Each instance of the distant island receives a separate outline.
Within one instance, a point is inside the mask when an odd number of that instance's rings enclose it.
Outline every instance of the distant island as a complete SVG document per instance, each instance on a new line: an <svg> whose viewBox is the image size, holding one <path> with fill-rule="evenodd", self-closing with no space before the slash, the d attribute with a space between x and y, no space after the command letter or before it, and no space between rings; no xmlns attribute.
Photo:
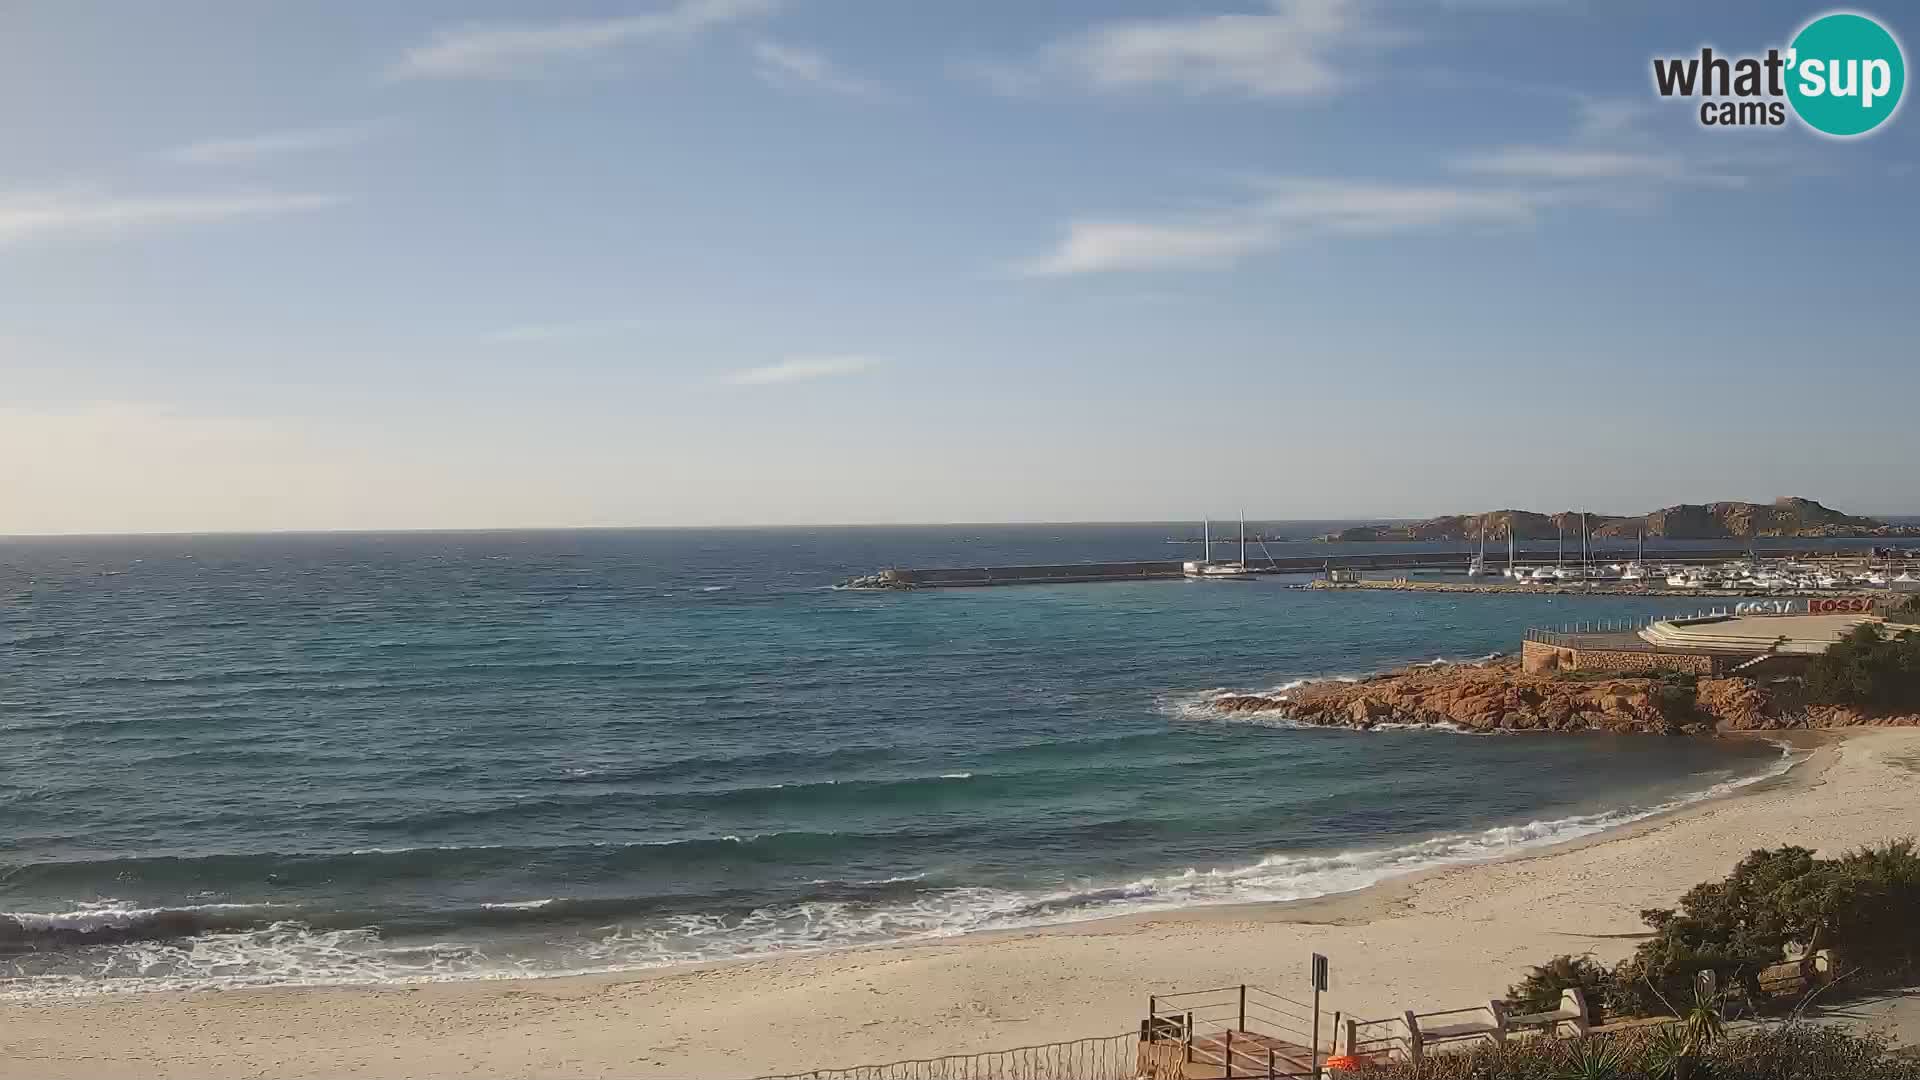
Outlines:
<svg viewBox="0 0 1920 1080"><path fill-rule="evenodd" d="M1584 516L1589 533L1596 538L1655 538L1678 539L1920 537L1920 526L1896 525L1871 518L1847 515L1806 498L1782 497L1769 504L1733 501L1670 506L1638 517L1588 513ZM1412 523L1367 525L1344 529L1316 538L1325 541L1465 541L1479 538L1504 539L1510 529L1517 540L1553 539L1563 534L1572 539L1580 535L1582 516L1578 510L1549 514L1509 509L1477 514L1446 515Z"/></svg>

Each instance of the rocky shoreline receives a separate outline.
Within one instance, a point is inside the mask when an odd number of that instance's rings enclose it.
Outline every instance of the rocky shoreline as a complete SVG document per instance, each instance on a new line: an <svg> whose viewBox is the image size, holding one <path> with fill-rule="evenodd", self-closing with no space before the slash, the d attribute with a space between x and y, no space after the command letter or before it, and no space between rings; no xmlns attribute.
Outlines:
<svg viewBox="0 0 1920 1080"><path fill-rule="evenodd" d="M1676 676L1661 678L1524 673L1516 658L1502 658L1481 663L1420 665L1361 679L1313 681L1270 693L1222 694L1208 701L1211 708L1227 714L1275 714L1291 722L1316 726L1368 729L1387 724L1446 726L1473 733L1544 731L1705 735L1720 732L1839 728L1863 726L1920 726L1920 715L1877 716L1835 706L1808 706L1797 683L1760 683L1753 679Z"/></svg>

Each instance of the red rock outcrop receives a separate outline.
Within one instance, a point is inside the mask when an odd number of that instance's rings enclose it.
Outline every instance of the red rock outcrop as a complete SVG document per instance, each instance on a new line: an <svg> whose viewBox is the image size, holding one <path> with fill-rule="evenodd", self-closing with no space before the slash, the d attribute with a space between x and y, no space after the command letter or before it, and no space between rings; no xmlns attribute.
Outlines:
<svg viewBox="0 0 1920 1080"><path fill-rule="evenodd" d="M1307 683L1275 694L1228 694L1212 699L1212 707L1228 713L1275 712L1295 722L1323 726L1370 728L1384 723L1449 725L1470 731L1592 731L1677 734L1826 727L1920 725L1920 716L1873 717L1839 707L1806 707L1795 685L1772 686L1737 677L1698 680L1694 683L1635 677L1584 677L1578 674L1527 674L1511 659L1481 664L1416 666L1356 681L1333 680Z"/></svg>

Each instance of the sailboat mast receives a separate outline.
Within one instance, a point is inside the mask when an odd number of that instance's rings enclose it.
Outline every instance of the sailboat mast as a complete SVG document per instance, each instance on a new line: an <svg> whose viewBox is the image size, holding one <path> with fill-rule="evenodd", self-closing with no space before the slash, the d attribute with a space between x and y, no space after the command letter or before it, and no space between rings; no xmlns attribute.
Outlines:
<svg viewBox="0 0 1920 1080"><path fill-rule="evenodd" d="M1556 566L1563 565L1565 552L1564 519L1560 517L1557 521L1557 543Z"/></svg>
<svg viewBox="0 0 1920 1080"><path fill-rule="evenodd" d="M1203 562L1210 563L1211 559L1210 518L1203 520Z"/></svg>
<svg viewBox="0 0 1920 1080"><path fill-rule="evenodd" d="M1244 516L1244 512L1242 512L1240 520L1240 565L1244 568L1246 565L1246 524Z"/></svg>
<svg viewBox="0 0 1920 1080"><path fill-rule="evenodd" d="M1587 513L1583 511L1581 515L1581 530L1583 569L1590 568L1591 558L1588 536Z"/></svg>

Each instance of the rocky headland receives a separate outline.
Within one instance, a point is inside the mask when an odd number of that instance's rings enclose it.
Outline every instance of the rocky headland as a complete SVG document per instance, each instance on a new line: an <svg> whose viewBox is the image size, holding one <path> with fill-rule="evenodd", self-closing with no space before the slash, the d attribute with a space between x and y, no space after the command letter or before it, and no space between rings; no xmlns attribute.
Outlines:
<svg viewBox="0 0 1920 1080"><path fill-rule="evenodd" d="M1742 539L1759 538L1920 537L1920 527L1890 524L1877 519L1848 515L1806 498L1784 497L1771 503L1723 502L1671 506L1642 515L1585 514L1587 528L1596 539L1633 539L1643 534L1652 539ZM1504 540L1510 528L1516 540L1550 540L1562 536L1578 541L1583 516L1577 510L1550 514L1508 509L1476 514L1446 515L1413 523L1369 525L1346 529L1318 538L1329 541L1465 541L1485 535L1492 541Z"/></svg>
<svg viewBox="0 0 1920 1080"><path fill-rule="evenodd" d="M1300 724L1367 729L1385 724L1444 725L1479 733L1539 731L1680 734L1868 726L1920 726L1918 715L1876 716L1841 707L1807 705L1797 682L1764 683L1746 678L1596 676L1577 673L1527 674L1512 657L1482 663L1421 665L1356 680L1317 680L1270 693L1221 694L1208 701L1212 708L1228 714L1272 714Z"/></svg>

